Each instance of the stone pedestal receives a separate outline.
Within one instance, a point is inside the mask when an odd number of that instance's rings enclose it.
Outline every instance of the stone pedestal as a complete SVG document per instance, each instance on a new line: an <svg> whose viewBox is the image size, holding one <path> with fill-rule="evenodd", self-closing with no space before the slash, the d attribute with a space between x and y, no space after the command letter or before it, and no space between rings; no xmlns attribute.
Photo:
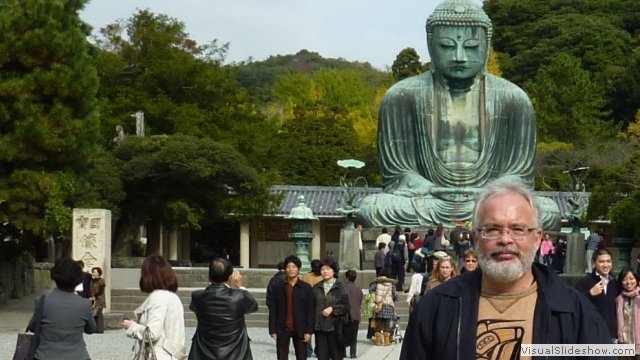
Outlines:
<svg viewBox="0 0 640 360"><path fill-rule="evenodd" d="M586 266L585 261L586 252L585 249L585 239L583 234L574 232L567 235L567 251L565 265L565 272L569 274L584 274Z"/></svg>
<svg viewBox="0 0 640 360"><path fill-rule="evenodd" d="M618 237L613 240L613 244L617 249L617 257L614 257L613 262L613 268L612 273L618 273L624 269L631 267L635 269L637 265L636 261L631 262L631 253L634 242L632 238Z"/></svg>
<svg viewBox="0 0 640 360"><path fill-rule="evenodd" d="M111 211L103 209L73 209L72 257L76 260L82 260L85 266L83 270L90 273L92 267L100 267L103 271L103 276L106 285L105 290L105 298L107 305L103 312L108 313L111 301L111 245L112 241L111 234Z"/></svg>
<svg viewBox="0 0 640 360"><path fill-rule="evenodd" d="M343 228L340 232L339 262L339 266L342 272L348 269L360 269L359 233L359 231L354 228Z"/></svg>

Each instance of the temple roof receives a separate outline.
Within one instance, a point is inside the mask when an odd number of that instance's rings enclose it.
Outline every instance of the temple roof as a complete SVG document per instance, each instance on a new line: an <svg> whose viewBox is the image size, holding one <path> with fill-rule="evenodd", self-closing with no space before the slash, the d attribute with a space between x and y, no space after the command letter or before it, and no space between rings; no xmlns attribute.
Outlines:
<svg viewBox="0 0 640 360"><path fill-rule="evenodd" d="M336 210L343 206L342 188L338 187L278 185L270 188L271 193L275 194L282 195L283 199L280 205L272 215L275 216L288 216L293 208L297 206L299 196L304 195L306 206L310 208L315 216L323 218L339 218L345 215ZM572 207L568 200L573 196L573 192L545 191L537 191L534 193L538 196L550 198L557 203L562 214L571 213ZM356 195L354 203L359 204L360 200L370 194L382 192L382 188L376 188L370 187L364 188L355 188ZM590 193L585 193L586 199L590 196Z"/></svg>

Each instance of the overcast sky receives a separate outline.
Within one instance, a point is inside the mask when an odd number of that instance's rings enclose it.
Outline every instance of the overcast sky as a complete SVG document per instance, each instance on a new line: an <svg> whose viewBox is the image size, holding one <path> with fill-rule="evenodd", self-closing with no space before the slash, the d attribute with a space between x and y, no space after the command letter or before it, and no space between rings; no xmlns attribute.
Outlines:
<svg viewBox="0 0 640 360"><path fill-rule="evenodd" d="M427 17L442 0L91 0L80 16L96 30L117 20L126 20L139 9L148 9L157 14L166 14L183 22L191 38L204 45L217 38L219 44L231 43L226 62L247 60L250 56L255 60L263 60L272 55L294 54L303 49L315 52L326 58L343 58L350 61L368 62L380 70L390 67L398 53L408 46L417 50L423 63L429 59L426 47L425 23ZM480 5L482 0L474 0Z"/></svg>

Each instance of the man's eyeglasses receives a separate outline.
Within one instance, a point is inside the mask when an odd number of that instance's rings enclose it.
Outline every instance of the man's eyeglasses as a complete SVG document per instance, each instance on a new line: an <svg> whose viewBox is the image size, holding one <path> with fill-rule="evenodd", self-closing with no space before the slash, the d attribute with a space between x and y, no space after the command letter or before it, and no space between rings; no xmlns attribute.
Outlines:
<svg viewBox="0 0 640 360"><path fill-rule="evenodd" d="M495 240L500 238L504 234L502 233L507 233L511 239L519 241L522 240L533 231L538 229L536 228L529 228L521 226L518 226L510 228L490 227L477 228L483 238L489 240Z"/></svg>

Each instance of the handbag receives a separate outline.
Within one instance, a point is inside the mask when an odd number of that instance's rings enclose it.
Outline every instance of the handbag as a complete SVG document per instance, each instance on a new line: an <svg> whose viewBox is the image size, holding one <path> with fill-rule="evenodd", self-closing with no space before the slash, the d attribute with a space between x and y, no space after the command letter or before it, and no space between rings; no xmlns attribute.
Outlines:
<svg viewBox="0 0 640 360"><path fill-rule="evenodd" d="M336 336L338 341L345 347L349 346L356 338L354 330L354 325L351 316L348 312L340 316L336 317L335 323Z"/></svg>
<svg viewBox="0 0 640 360"><path fill-rule="evenodd" d="M136 343L138 346L138 350L134 355L132 360L157 360L150 333L150 330L147 326L143 332L142 340L136 341L133 350L135 351Z"/></svg>
<svg viewBox="0 0 640 360"><path fill-rule="evenodd" d="M450 241L444 237L444 234L443 234L440 240L441 246L446 248L450 246Z"/></svg>
<svg viewBox="0 0 640 360"><path fill-rule="evenodd" d="M42 295L39 299L34 313L24 333L19 333L17 339L16 348L13 356L13 360L33 360L39 341L38 337L44 305L45 295Z"/></svg>

